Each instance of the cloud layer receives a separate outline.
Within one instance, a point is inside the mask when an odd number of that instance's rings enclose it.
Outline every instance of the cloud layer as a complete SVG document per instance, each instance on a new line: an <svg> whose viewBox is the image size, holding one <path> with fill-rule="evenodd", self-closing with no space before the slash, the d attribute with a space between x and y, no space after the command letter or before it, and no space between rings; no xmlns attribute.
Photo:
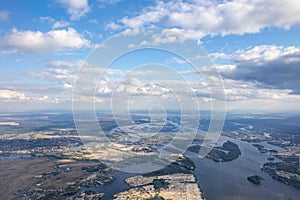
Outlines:
<svg viewBox="0 0 300 200"><path fill-rule="evenodd" d="M77 20L86 15L90 10L88 3L88 0L59 0L57 1L65 7L66 7L67 11L70 15L70 19L73 20Z"/></svg>
<svg viewBox="0 0 300 200"><path fill-rule="evenodd" d="M238 51L235 55L229 55L230 59L236 63L235 66L226 66L221 69L223 76L230 79L248 81L254 83L261 88L270 88L277 89L290 90L290 94L300 94L300 49L292 46L288 47L277 46L273 45L263 45L254 47L245 51L243 50Z"/></svg>
<svg viewBox="0 0 300 200"><path fill-rule="evenodd" d="M157 1L156 6L151 6L145 9L138 15L131 17L125 17L119 20L118 23L110 23L108 27L115 29L122 27L129 28L135 28L154 25L158 25L170 28L179 28L189 32L189 36L193 38L199 39L199 36L206 35L220 35L235 34L256 33L267 27L277 27L287 29L292 26L300 23L300 5L297 1L291 0L282 1L280 0L271 0L267 1L263 0L257 0L253 1L247 0L216 1L204 0L193 0L189 1L175 0L166 2L164 1Z"/></svg>
<svg viewBox="0 0 300 200"><path fill-rule="evenodd" d="M5 36L4 45L9 47L14 48L22 52L31 53L41 53L57 51L65 49L78 49L84 47L88 47L91 45L89 41L79 34L76 30L72 28L57 30L52 30L48 32L34 31L26 30L28 31L20 31L14 28L10 33Z"/></svg>

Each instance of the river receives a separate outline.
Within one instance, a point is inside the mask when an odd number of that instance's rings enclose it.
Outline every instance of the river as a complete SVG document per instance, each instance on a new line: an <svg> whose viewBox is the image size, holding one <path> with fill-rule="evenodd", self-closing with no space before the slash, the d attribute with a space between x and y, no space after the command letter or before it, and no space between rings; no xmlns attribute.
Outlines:
<svg viewBox="0 0 300 200"><path fill-rule="evenodd" d="M268 200L286 200L291 197L295 200L299 199L300 195L300 190L299 190L273 179L267 174L261 171L260 168L264 163L268 161L269 153L263 154L258 151L256 147L249 143L227 137L221 136L218 141L218 145L219 145L228 140L238 144L242 154L238 159L227 162L215 162L209 159L200 159L192 153L187 153L193 160L196 166L195 174L207 200ZM82 190L87 189L91 189L96 191L105 193L103 200L107 200L112 199L113 195L130 188L130 186L124 182L127 177L138 175L136 174L131 174L119 171L117 171L111 174L115 179L112 183L99 187L82 188ZM247 177L253 175L261 175L264 179L261 185L254 185L247 180ZM284 151L284 149L266 143L262 143L266 148L280 151ZM19 154L15 156L1 157L1 159L14 158L18 158ZM26 157L31 155L23 155L19 157ZM276 157L275 161L280 161Z"/></svg>
<svg viewBox="0 0 300 200"><path fill-rule="evenodd" d="M201 188L204 192L206 200L282 200L286 200L291 197L295 200L299 199L300 195L300 190L299 190L273 179L267 174L261 171L260 168L264 163L268 161L267 158L270 157L268 153L264 154L260 153L252 144L238 140L232 139L227 137L221 136L218 141L218 145L219 145L228 140L238 144L242 154L238 159L227 162L215 162L209 159L200 159L192 153L187 153L193 160L196 166L195 173ZM91 188L96 191L105 193L103 200L107 200L112 199L113 195L130 188L130 186L125 183L125 179L136 174L131 174L119 171L117 171L112 174L115 178L114 182L101 187ZM253 175L261 175L264 179L261 185L255 185L247 180L247 177ZM267 148L279 151L285 151L282 148L265 143L261 143ZM280 161L276 157L275 161Z"/></svg>
<svg viewBox="0 0 300 200"><path fill-rule="evenodd" d="M242 154L238 159L228 162L215 162L209 159L200 159L196 156L192 156L193 161L195 162L196 168L195 173L202 189L207 200L261 200L287 200L290 196L294 200L299 199L300 195L300 190L299 190L273 179L267 174L261 171L260 167L266 162L269 155L260 153L252 144L226 137L221 136L218 142L220 144L228 140L238 144ZM249 182L246 178L251 175L261 175L266 180L263 180L261 185L255 185ZM269 144L268 147L277 150L284 150Z"/></svg>

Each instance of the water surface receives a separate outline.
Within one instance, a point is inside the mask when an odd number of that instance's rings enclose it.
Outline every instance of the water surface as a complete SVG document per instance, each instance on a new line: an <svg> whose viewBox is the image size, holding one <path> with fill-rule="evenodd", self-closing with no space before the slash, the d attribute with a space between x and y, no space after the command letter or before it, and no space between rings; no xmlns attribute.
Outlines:
<svg viewBox="0 0 300 200"><path fill-rule="evenodd" d="M239 145L242 155L236 160L228 162L215 162L209 159L200 159L194 156L192 158L195 163L196 167L195 173L207 200L254 200L272 200L283 199L287 200L290 196L295 200L300 198L300 190L284 184L272 178L267 174L261 171L260 168L264 163L268 161L269 153L264 154L260 153L252 144L226 137L221 136L218 142L220 145L225 141L229 140ZM261 175L266 180L263 180L261 185L255 185L247 180L247 177L253 175ZM278 150L284 150L269 144L267 148L272 148Z"/></svg>

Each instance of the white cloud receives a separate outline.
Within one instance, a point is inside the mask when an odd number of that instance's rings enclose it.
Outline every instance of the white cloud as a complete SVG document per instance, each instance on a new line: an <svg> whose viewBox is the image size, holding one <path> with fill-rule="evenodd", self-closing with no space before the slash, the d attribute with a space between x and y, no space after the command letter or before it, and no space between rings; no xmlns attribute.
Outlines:
<svg viewBox="0 0 300 200"><path fill-rule="evenodd" d="M216 53L212 53L208 56L214 57L212 58L217 58L226 59L230 58L230 56L224 53L220 52L214 52Z"/></svg>
<svg viewBox="0 0 300 200"><path fill-rule="evenodd" d="M236 70L236 65L232 65L226 64L228 65L219 65L217 66L218 70L222 73L230 72Z"/></svg>
<svg viewBox="0 0 300 200"><path fill-rule="evenodd" d="M244 61L252 61L253 63L257 63L275 60L281 57L290 55L295 54L300 54L300 48L298 47L290 46L286 47L273 45L259 45L261 46L256 46L250 49L246 50L238 50L235 55L231 56L233 60Z"/></svg>
<svg viewBox="0 0 300 200"><path fill-rule="evenodd" d="M41 23L45 23L52 24L52 29L62 28L70 26L70 22L64 20L58 21L57 22L54 18L47 16L41 16L40 18L39 16L39 20Z"/></svg>
<svg viewBox="0 0 300 200"><path fill-rule="evenodd" d="M293 62L300 61L297 57L293 58L289 57L292 55L296 55L300 54L300 47L291 46L283 47L285 46L267 45L258 45L260 46L249 47L246 49L240 49L235 52L232 54L228 54L217 52L211 53L210 56L216 58L220 58L229 60L237 62L252 62L253 64L257 64L265 62L270 62L281 58L286 57L286 62ZM218 67L222 70L230 69L227 67L231 67L231 71L232 69L232 65L222 65Z"/></svg>
<svg viewBox="0 0 300 200"><path fill-rule="evenodd" d="M62 20L63 21L57 21L53 24L52 28L54 29L66 27L70 26L70 23L66 21Z"/></svg>
<svg viewBox="0 0 300 200"><path fill-rule="evenodd" d="M48 100L50 98L46 95L42 96L31 96L27 95L24 93L19 91L13 90L1 89L0 92L0 102L44 102Z"/></svg>
<svg viewBox="0 0 300 200"><path fill-rule="evenodd" d="M105 26L107 29L113 30L117 30L121 28L122 28L122 26L115 23L116 22L112 22L108 24Z"/></svg>
<svg viewBox="0 0 300 200"><path fill-rule="evenodd" d="M64 91L68 91L70 92L74 85L75 81L77 81L77 84L80 85L80 92L85 94L88 89L97 85L101 85L99 90L99 94L105 94L109 92L112 87L114 83L112 77L120 76L124 74L123 70L113 69L107 69L105 72L106 75L103 78L105 81L98 82L98 77L105 69L97 66L92 67L88 66L88 64L82 60L66 61L68 60L49 60L47 66L43 71L37 72L33 72L29 73L30 77L49 81L59 85ZM82 69L80 68L84 65L85 67ZM81 69L80 74L78 74L80 69Z"/></svg>
<svg viewBox="0 0 300 200"><path fill-rule="evenodd" d="M88 0L58 0L59 4L60 3L67 8L67 12L70 14L71 18L71 20L77 20L86 15L90 10L88 3Z"/></svg>
<svg viewBox="0 0 300 200"><path fill-rule="evenodd" d="M68 83L64 83L63 86L64 89L72 89L73 87L73 85Z"/></svg>
<svg viewBox="0 0 300 200"><path fill-rule="evenodd" d="M275 89L261 88L257 85L254 83L249 82L240 80L235 80L225 79L224 82L225 82L225 86L226 100L229 101L252 100L250 99L283 99L288 98L291 91L292 90L284 89L285 90L279 89Z"/></svg>
<svg viewBox="0 0 300 200"><path fill-rule="evenodd" d="M1 10L0 13L0 22L5 22L9 21L9 16L10 12L6 10Z"/></svg>
<svg viewBox="0 0 300 200"><path fill-rule="evenodd" d="M71 61L57 60L52 60L48 61L48 64L51 66L63 68L72 68L77 69L82 65L84 61L82 60Z"/></svg>
<svg viewBox="0 0 300 200"><path fill-rule="evenodd" d="M40 53L51 52L66 49L78 49L84 47L88 47L91 45L89 41L81 36L74 28L70 28L63 30L53 30L48 32L34 31L26 30L28 31L20 31L14 28L10 33L5 36L4 44L9 47L11 47L27 53Z"/></svg>
<svg viewBox="0 0 300 200"><path fill-rule="evenodd" d="M160 1L159 1L155 7L151 7L148 9L143 11L142 14L136 16L131 18L129 17L125 17L120 20L120 23L126 27L133 28L137 28L145 26L143 25L147 25L150 23L154 23L159 22L162 18L166 17L169 13L169 11L164 2Z"/></svg>
<svg viewBox="0 0 300 200"><path fill-rule="evenodd" d="M81 84L83 93L86 93L86 88L99 84L104 87L98 90L101 93L107 93L108 89L112 87L113 81L106 81L98 83L97 79L93 78L89 79L89 75L101 74L105 68L96 67L92 68L87 67L87 65L83 60L75 60L71 61L63 60L49 60L47 67L43 71L39 72L33 72L29 73L30 77L44 80L48 80L54 83L59 85L64 91L68 91L70 92L73 87L75 81L76 81L79 70L82 65L86 64L86 68L80 72L86 75L86 80L78 80L77 84ZM125 73L121 70L113 69L106 69L106 75L111 76L119 75Z"/></svg>
<svg viewBox="0 0 300 200"><path fill-rule="evenodd" d="M46 70L39 73L33 73L33 72L29 74L31 77L46 80L50 80L55 82L61 84L64 89L68 89L71 88L76 77L76 73L77 71L73 69L52 68L51 68L47 69Z"/></svg>
<svg viewBox="0 0 300 200"><path fill-rule="evenodd" d="M201 32L196 33L192 31L188 31L183 29L175 28L168 28L166 29L162 29L156 33L153 33L152 36L142 41L138 44L130 44L129 43L128 48L133 48L152 45L157 45L170 43L177 42L183 42L187 40L189 38L198 38L202 36L203 36ZM127 29L121 34L132 36L144 31L143 29Z"/></svg>
<svg viewBox="0 0 300 200"><path fill-rule="evenodd" d="M45 96L39 97L38 96L35 100L39 102L42 102L48 100L49 98L46 94Z"/></svg>
<svg viewBox="0 0 300 200"><path fill-rule="evenodd" d="M23 93L15 91L7 90L0 90L0 99L5 101L13 101L28 100L29 98Z"/></svg>
<svg viewBox="0 0 300 200"><path fill-rule="evenodd" d="M185 60L177 57L173 57L172 60L173 61L179 64L186 64L189 63Z"/></svg>
<svg viewBox="0 0 300 200"><path fill-rule="evenodd" d="M254 0L256 1L244 0L214 1L206 0L199 1L195 0L187 1L177 0L167 1L169 2L159 1L158 0L155 6L151 6L145 9L138 15L131 17L125 17L119 20L117 24L125 28L136 28L154 25L163 26L169 28L178 28L188 33L187 36L198 39L206 35L222 35L235 34L256 33L267 27L275 27L287 29L294 25L300 24L300 3L294 0L288 0L284 1L280 0L271 0L267 1L263 0Z"/></svg>
<svg viewBox="0 0 300 200"><path fill-rule="evenodd" d="M52 99L52 103L58 104L59 102L60 104L60 99L56 97Z"/></svg>
<svg viewBox="0 0 300 200"><path fill-rule="evenodd" d="M73 88L74 82L76 79L78 71L80 67L83 62L82 60L69 61L61 60L49 60L48 63L47 67L42 71L38 72L32 72L28 74L31 78L36 78L38 79L50 81L51 86L52 85L57 85L66 96L70 95Z"/></svg>
<svg viewBox="0 0 300 200"><path fill-rule="evenodd" d="M110 4L113 5L123 0L96 0L100 3Z"/></svg>
<svg viewBox="0 0 300 200"><path fill-rule="evenodd" d="M101 103L105 102L105 99L101 98L102 97L90 96L85 96L81 95L83 96L76 96L76 98L73 98L72 101L75 102L86 102L90 103L93 102L97 103Z"/></svg>
<svg viewBox="0 0 300 200"><path fill-rule="evenodd" d="M219 66L219 69L224 78L234 80L247 81L248 84L255 83L257 88L282 90L283 93L295 94L300 95L300 71L299 67L300 61L300 47L290 46L286 47L273 45L261 45L242 50L237 50L234 54L228 55L220 55L223 57L227 57L230 61L236 63L233 65L227 65Z"/></svg>
<svg viewBox="0 0 300 200"><path fill-rule="evenodd" d="M98 94L102 95L105 94L109 94L113 91L112 88L112 83L113 82L109 81L108 81L103 80L99 81L98 91L97 89Z"/></svg>
<svg viewBox="0 0 300 200"><path fill-rule="evenodd" d="M297 99L300 93L300 73L299 69L300 57L300 48L292 46L286 47L271 45L262 45L236 51L234 54L214 53L213 56L221 58L228 59L230 64L221 65L217 66L223 80L225 86L226 100L229 101L251 101L256 99L273 100L283 101L290 99ZM200 84L193 86L199 97L205 98L210 96L209 92L205 90L205 85ZM210 66L201 68L201 74L209 74L212 69ZM207 80L213 90L218 88L212 84L214 83L213 77L209 76ZM193 71L182 71L182 75L196 74L199 72Z"/></svg>
<svg viewBox="0 0 300 200"><path fill-rule="evenodd" d="M161 31L162 32L158 34L154 34L152 37L153 41L152 40L151 44L157 44L172 43L176 41L181 41L181 42L187 39L182 33L181 29L173 28L171 29L165 29Z"/></svg>
<svg viewBox="0 0 300 200"><path fill-rule="evenodd" d="M55 22L55 19L51 18L53 17L45 16L41 16L40 18L39 16L39 21L42 23L51 23Z"/></svg>

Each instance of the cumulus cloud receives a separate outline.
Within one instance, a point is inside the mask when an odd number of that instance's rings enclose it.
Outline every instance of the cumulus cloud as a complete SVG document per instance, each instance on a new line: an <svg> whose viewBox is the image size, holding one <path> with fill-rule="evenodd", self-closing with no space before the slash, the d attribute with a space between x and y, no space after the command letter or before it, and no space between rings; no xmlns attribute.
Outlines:
<svg viewBox="0 0 300 200"><path fill-rule="evenodd" d="M132 44L132 43L128 45L129 48L133 48L147 46L157 45L170 43L179 42L183 42L190 38L200 38L205 35L200 32L196 32L192 30L187 30L176 28L168 28L164 29L161 29L160 31L153 33L153 35L145 40L141 41L137 44ZM143 29L127 29L121 34L132 36L144 31ZM198 43L200 42L198 39Z"/></svg>
<svg viewBox="0 0 300 200"><path fill-rule="evenodd" d="M224 83L225 85L226 100L229 101L252 100L250 99L283 99L288 97L291 91L291 90L286 89L282 90L283 89L275 89L261 88L259 87L254 83L249 82L241 80L237 80L225 79Z"/></svg>
<svg viewBox="0 0 300 200"><path fill-rule="evenodd" d="M14 101L19 100L27 100L28 98L25 94L20 92L8 90L0 90L0 99L5 100L10 100Z"/></svg>
<svg viewBox="0 0 300 200"><path fill-rule="evenodd" d="M90 10L88 3L88 0L58 0L59 3L63 5L63 6L67 8L67 11L70 15L71 20L77 20L86 15Z"/></svg>
<svg viewBox="0 0 300 200"><path fill-rule="evenodd" d="M62 85L62 88L68 90L72 89L79 68L83 62L82 60L71 61L57 60L51 60L49 61L48 62L48 66L43 71L39 72L33 72L29 73L29 76L33 78L38 78L38 79L54 81L54 82L59 84Z"/></svg>
<svg viewBox="0 0 300 200"><path fill-rule="evenodd" d="M28 31L20 31L14 28L10 33L5 36L4 41L4 45L13 48L20 50L21 52L32 53L41 53L57 51L65 49L78 49L84 47L88 47L91 45L90 42L81 35L73 28L67 28L69 29L56 30L52 30L48 32L34 31L26 30Z"/></svg>
<svg viewBox="0 0 300 200"><path fill-rule="evenodd" d="M271 88L276 89L289 90L291 94L300 94L300 48L291 46L290 47L286 47L271 45L264 45L260 46L257 46L247 50L241 50L237 51L235 55L230 55L231 60L235 62L235 65L230 65L221 67L220 70L223 76L228 79L248 81L254 83L261 88Z"/></svg>
<svg viewBox="0 0 300 200"><path fill-rule="evenodd" d="M41 23L45 23L52 24L52 29L54 29L68 27L70 26L70 22L63 20L57 21L51 17L47 16L41 16L40 18L39 16L39 20Z"/></svg>
<svg viewBox="0 0 300 200"><path fill-rule="evenodd" d="M46 67L42 71L38 72L33 72L29 73L30 77L44 80L48 80L57 84L63 89L70 92L72 91L75 82L77 79L77 84L80 84L81 86L82 93L86 93L87 89L95 86L100 84L99 94L101 95L110 92L112 87L114 83L112 78L108 78L107 76L116 76L124 74L123 70L113 69L108 69L105 71L106 75L103 80L99 82L94 76L100 75L104 70L104 68L98 67L88 67L86 63L82 60L49 60ZM81 75L79 77L84 76L86 78L78 80L78 75L80 69L85 63L85 68L81 71ZM92 76L92 78L89 77Z"/></svg>
<svg viewBox="0 0 300 200"><path fill-rule="evenodd" d="M46 95L42 96L29 96L22 92L16 91L14 90L0 89L0 102L43 102L48 100L50 98Z"/></svg>
<svg viewBox="0 0 300 200"><path fill-rule="evenodd" d="M241 61L247 61L252 62L257 64L274 60L282 58L286 56L293 55L299 55L300 53L300 48L292 46L285 47L281 46L271 45L259 45L261 46L256 46L245 51L246 50L238 50L235 55L231 56L234 60Z"/></svg>
<svg viewBox="0 0 300 200"><path fill-rule="evenodd" d="M15 102L20 102L33 103L37 102L44 103L55 103L54 99L59 99L60 102L65 102L71 100L70 96L71 92L70 91L70 87L74 87L72 85L68 84L68 76L66 71L62 71L58 70L53 74L49 72L48 74L44 73L38 75L38 72L28 74L30 78L35 78L44 79L43 83L34 83L30 84L25 82L21 83L16 83L12 82L4 83L0 84L0 102L8 102L6 103ZM42 76L49 76L47 78ZM67 79L65 82L63 79ZM55 79L56 76L58 80Z"/></svg>
<svg viewBox="0 0 300 200"><path fill-rule="evenodd" d="M121 28L122 28L122 26L115 23L115 22L112 22L108 23L105 27L108 29L113 30L117 30Z"/></svg>
<svg viewBox="0 0 300 200"><path fill-rule="evenodd" d="M54 22L53 26L52 27L53 29L62 28L70 26L70 23L67 21L61 20L63 21L58 21Z"/></svg>
<svg viewBox="0 0 300 200"><path fill-rule="evenodd" d="M286 100L291 98L298 99L296 98L300 93L300 47L288 46L287 47L272 45L262 45L236 51L232 54L216 53L211 54L211 56L224 59L226 64L217 66L223 80L225 86L226 100L231 101L248 101L256 99L261 99ZM194 87L199 97L209 97L210 93L204 90L206 85L200 85ZM207 66L200 68L201 74L209 74L213 67ZM192 70L190 71L183 71L182 74L197 74L197 71ZM212 84L214 81L214 76L209 76L208 82ZM218 88L212 85L212 89L216 89Z"/></svg>
<svg viewBox="0 0 300 200"><path fill-rule="evenodd" d="M127 28L136 28L154 25L162 25L168 28L179 28L190 33L190 37L197 39L206 35L220 35L235 34L256 33L267 27L277 27L287 29L292 26L300 23L300 5L297 1L291 0L282 1L280 0L268 0L270 1L260 0L253 1L247 0L231 0L227 1L193 0L189 1L175 0L170 1L157 1L156 5L146 8L138 15L131 17L125 17L119 20L117 24L113 26L113 28L118 27L117 25Z"/></svg>
<svg viewBox="0 0 300 200"><path fill-rule="evenodd" d="M5 10L1 10L0 13L0 22L5 22L9 21L9 13L10 15L9 11Z"/></svg>

